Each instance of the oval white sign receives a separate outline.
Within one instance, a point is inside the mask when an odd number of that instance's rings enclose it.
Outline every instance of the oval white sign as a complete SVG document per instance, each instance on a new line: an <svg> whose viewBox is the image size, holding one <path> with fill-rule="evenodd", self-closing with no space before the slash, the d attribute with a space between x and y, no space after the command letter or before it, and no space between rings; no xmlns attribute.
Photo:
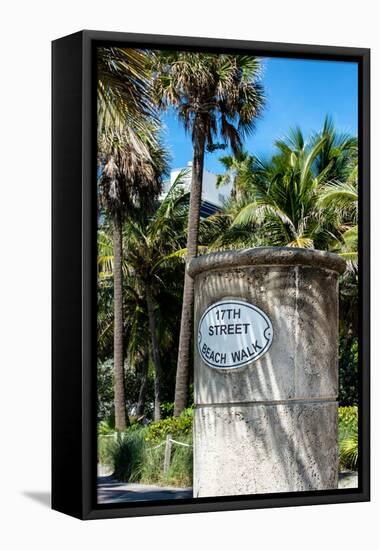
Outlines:
<svg viewBox="0 0 379 550"><path fill-rule="evenodd" d="M273 333L272 323L266 314L257 307L244 301L232 300L223 300L210 305L203 314L198 325L198 338L197 342L199 354L205 363L211 367L220 369L227 368L238 368L255 361L265 353L272 343Z"/></svg>

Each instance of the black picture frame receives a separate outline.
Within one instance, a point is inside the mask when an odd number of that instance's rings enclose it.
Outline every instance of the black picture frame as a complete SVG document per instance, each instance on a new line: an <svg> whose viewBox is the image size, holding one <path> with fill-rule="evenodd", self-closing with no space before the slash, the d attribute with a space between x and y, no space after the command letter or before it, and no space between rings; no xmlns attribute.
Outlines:
<svg viewBox="0 0 379 550"><path fill-rule="evenodd" d="M52 45L52 352L52 509L83 519L109 518L158 514L169 514L366 501L370 499L370 304L369 278L370 274L370 191L370 49L261 42L204 38L149 35L85 30L54 41ZM263 56L346 61L358 62L359 94L359 263L360 275L359 418L359 488L295 493L282 493L248 496L207 498L96 505L96 379L96 278L96 102L95 87L96 71L94 49L100 44L158 48L242 52Z"/></svg>

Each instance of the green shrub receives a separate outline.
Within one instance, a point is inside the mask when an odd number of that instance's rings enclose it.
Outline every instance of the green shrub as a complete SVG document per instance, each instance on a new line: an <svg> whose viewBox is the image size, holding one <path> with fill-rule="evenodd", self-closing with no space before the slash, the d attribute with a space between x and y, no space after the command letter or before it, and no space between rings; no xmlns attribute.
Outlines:
<svg viewBox="0 0 379 550"><path fill-rule="evenodd" d="M350 429L353 426L357 426L358 422L358 408L355 406L344 406L339 408L338 412L339 420L339 429L342 430Z"/></svg>
<svg viewBox="0 0 379 550"><path fill-rule="evenodd" d="M146 439L148 442L157 444L163 440L170 433L174 438L177 437L190 434L192 432L193 416L193 409L189 408L190 409L185 409L179 417L169 417L159 421L151 423L148 428Z"/></svg>
<svg viewBox="0 0 379 550"><path fill-rule="evenodd" d="M107 420L103 420L98 423L97 431L99 436L107 435L111 435L114 433L115 429L114 425L111 421Z"/></svg>
<svg viewBox="0 0 379 550"><path fill-rule="evenodd" d="M349 470L357 470L358 452L358 429L355 427L350 436L347 437L340 442L340 466Z"/></svg>
<svg viewBox="0 0 379 550"><path fill-rule="evenodd" d="M174 408L174 402L163 402L160 407L163 418L165 418L173 414Z"/></svg>
<svg viewBox="0 0 379 550"><path fill-rule="evenodd" d="M358 458L358 410L356 406L352 406L348 407L339 407L339 451L340 469L356 470Z"/></svg>
<svg viewBox="0 0 379 550"><path fill-rule="evenodd" d="M146 428L137 426L128 429L114 444L110 446L110 450L114 471L114 475L118 480L128 482L136 482L140 481L143 467L146 442L145 443Z"/></svg>
<svg viewBox="0 0 379 550"><path fill-rule="evenodd" d="M193 408L188 408L178 417L169 417L151 424L147 427L146 438L146 452L141 480L147 483L153 483L187 487L192 486L192 467L193 459L192 440ZM170 466L168 471L164 476L163 467L166 437L170 434L177 441L187 444L188 446L179 445L175 443L172 444Z"/></svg>

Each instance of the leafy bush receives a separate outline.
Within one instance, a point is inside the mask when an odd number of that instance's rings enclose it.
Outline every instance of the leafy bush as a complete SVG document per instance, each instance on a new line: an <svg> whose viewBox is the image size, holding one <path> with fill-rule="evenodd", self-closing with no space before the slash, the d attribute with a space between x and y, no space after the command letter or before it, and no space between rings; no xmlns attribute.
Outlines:
<svg viewBox="0 0 379 550"><path fill-rule="evenodd" d="M339 449L340 469L356 470L358 458L358 410L356 406L352 406L348 407L339 407Z"/></svg>
<svg viewBox="0 0 379 550"><path fill-rule="evenodd" d="M350 436L343 439L340 443L340 465L344 468L351 470L357 470L358 454L358 429L354 428Z"/></svg>
<svg viewBox="0 0 379 550"><path fill-rule="evenodd" d="M146 440L152 443L158 443L164 439L170 433L174 438L183 435L187 435L192 432L193 416L193 409L189 408L190 409L185 409L179 417L169 417L153 423L149 425Z"/></svg>
<svg viewBox="0 0 379 550"><path fill-rule="evenodd" d="M174 408L174 402L163 402L160 407L162 412L163 418L165 418L173 414Z"/></svg>
<svg viewBox="0 0 379 550"><path fill-rule="evenodd" d="M350 430L354 427L358 425L358 408L355 406L347 406L345 407L339 407L338 413L339 419L339 431L343 433Z"/></svg>
<svg viewBox="0 0 379 550"><path fill-rule="evenodd" d="M98 435L103 436L107 435L111 435L115 432L114 422L113 422L109 420L103 420L98 423Z"/></svg>

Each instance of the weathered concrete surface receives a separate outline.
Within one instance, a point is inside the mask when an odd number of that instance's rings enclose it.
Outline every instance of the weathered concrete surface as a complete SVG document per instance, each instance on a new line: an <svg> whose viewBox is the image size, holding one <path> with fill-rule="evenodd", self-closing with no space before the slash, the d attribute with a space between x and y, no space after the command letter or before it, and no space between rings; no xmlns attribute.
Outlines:
<svg viewBox="0 0 379 550"><path fill-rule="evenodd" d="M194 468L194 497L284 492L336 488L338 480L338 463L336 402L326 402L321 404L299 403L288 405L269 405L259 404L253 405L202 407L196 409L195 418L195 434L204 434L204 438L199 443L196 438L196 446Z"/></svg>
<svg viewBox="0 0 379 550"><path fill-rule="evenodd" d="M273 324L273 341L269 352L254 363L233 371L216 371L206 367L196 350L195 363L195 402L200 404L270 400L281 400L308 397L336 397L338 386L336 363L338 340L337 318L338 314L337 291L337 273L306 267L255 266L241 269L236 268L231 272L227 270L215 270L198 274L195 284L195 328L204 310L213 303L224 298L239 298L257 306L267 314Z"/></svg>
<svg viewBox="0 0 379 550"><path fill-rule="evenodd" d="M229 268L258 265L267 265L271 266L275 265L290 266L299 265L313 267L325 268L340 273L344 273L346 266L346 262L337 255L324 251L310 249L306 249L283 247L259 247L252 248L219 252L199 256L193 259L188 268L189 273L193 278L200 272L221 268Z"/></svg>
<svg viewBox="0 0 379 550"><path fill-rule="evenodd" d="M195 345L195 401L194 496L230 495L332 488L337 487L338 465L337 399L338 385L338 274L344 269L344 261L332 254L306 250L265 248L213 254L194 259L189 266L189 272L195 279L195 341L198 323L205 309L219 300L233 298L245 300L263 310L271 320L273 327L273 340L268 352L255 362L235 370L214 370L203 362Z"/></svg>

